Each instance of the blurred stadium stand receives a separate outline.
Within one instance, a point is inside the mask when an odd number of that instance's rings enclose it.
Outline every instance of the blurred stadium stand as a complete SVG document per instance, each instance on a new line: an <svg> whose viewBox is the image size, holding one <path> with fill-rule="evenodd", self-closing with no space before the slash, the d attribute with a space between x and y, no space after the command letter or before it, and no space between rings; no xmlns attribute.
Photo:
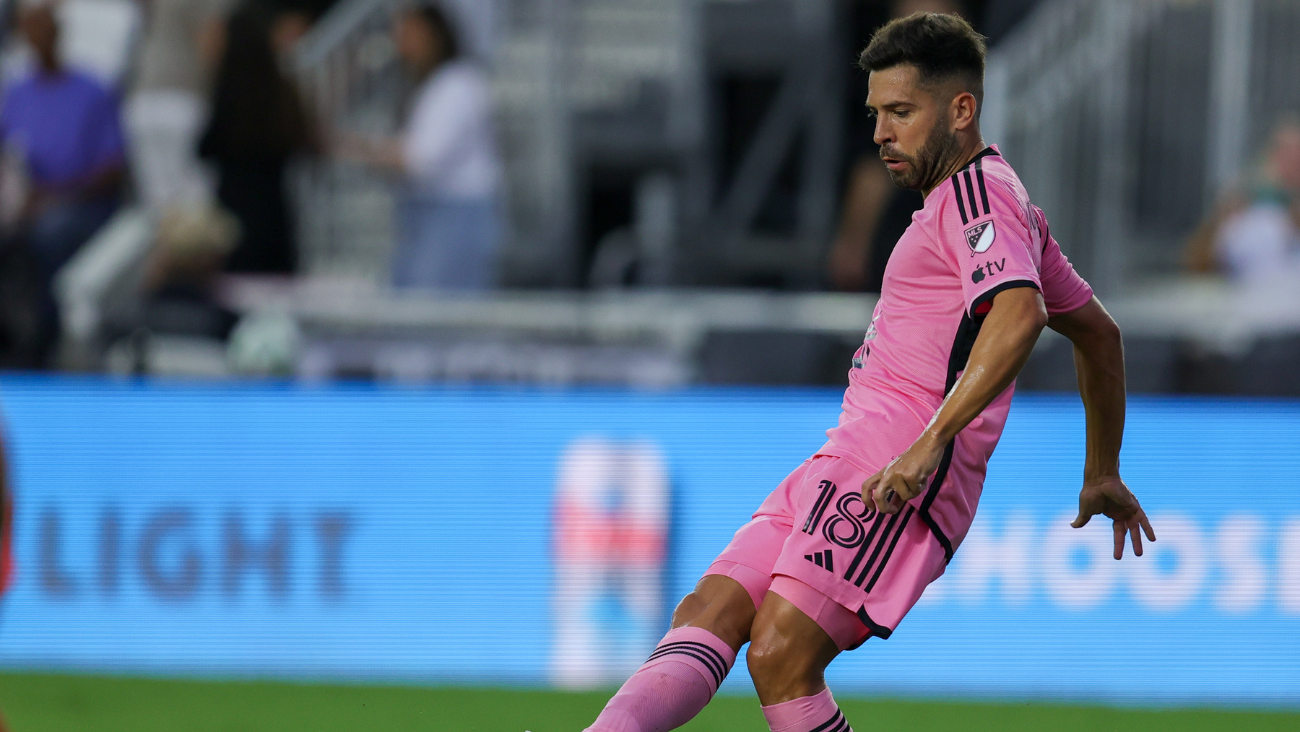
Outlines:
<svg viewBox="0 0 1300 732"><path fill-rule="evenodd" d="M834 383L862 339L862 326L874 304L874 296L834 293L787 293L683 290L571 293L516 291L490 297L389 294L359 287L349 293L327 283L316 289L309 283L287 289L276 283L244 282L227 292L226 301L234 310L283 313L300 325L303 344L297 367L300 375L315 379L345 376L413 381L477 380L571 384L587 383L669 387L695 383ZM246 348L270 354L276 347L250 332Z"/></svg>
<svg viewBox="0 0 1300 732"><path fill-rule="evenodd" d="M1300 30L1300 4L1286 0L1133 3L1120 0L1046 2L990 54L984 136L1002 145L1039 206L1049 213L1053 233L1079 269L1106 295L1130 291L1154 277L1178 272L1185 239L1218 196L1247 170L1279 118L1300 108L1300 78L1281 70L1295 68L1300 51L1292 41Z"/></svg>
<svg viewBox="0 0 1300 732"><path fill-rule="evenodd" d="M133 283L150 246L149 225L128 213L104 230L60 278L65 336L81 367L198 374L277 373L316 378L478 379L559 383L841 383L874 301L870 295L818 295L842 183L845 95L853 64L841 55L848 0L500 0L494 3L448 1L494 78L499 139L506 167L510 231L500 271L504 292L470 298L388 292L384 284L392 241L392 181L357 164L326 158L301 163L292 178L301 224L301 274L294 282L231 279L223 303L248 319L229 343L131 335L113 324L131 320ZM1000 29L989 62L986 138L1000 144L1053 224L1052 233L1113 311L1128 335L1130 384L1134 391L1245 394L1300 394L1300 307L1289 283L1251 289L1180 273L1183 242L1223 191L1246 174L1276 119L1300 106L1294 38L1300 27L1300 3L1278 0L1128 3L1120 0L1055 0L1039 3L1009 30ZM389 34L397 0L339 0L322 16L296 50L296 72L327 128L393 133L408 89ZM70 54L113 78L122 76L137 18L128 2L78 0L68 5L116 15L96 47ZM1072 389L1069 348L1046 335L1020 382L1027 389ZM601 329L628 313L642 323L625 331ZM1000 10L987 3L990 27L1024 10ZM816 311L826 321L773 314Z"/></svg>
<svg viewBox="0 0 1300 732"><path fill-rule="evenodd" d="M594 267L600 284L697 285L773 284L815 289L835 207L840 93L835 83L839 70L830 53L835 4L828 0L766 0L738 3L685 0L506 0L498 4L499 32L492 60L497 96L499 133L507 165L513 235L502 267L507 286L568 287L592 285ZM322 118L337 126L391 132L404 88L388 32L396 0L345 0L322 21L298 54L303 77L319 103ZM305 173L300 195L311 227L307 234L307 272L372 277L385 270L391 203L386 182L349 164L329 162ZM727 120L745 102L767 108L759 120Z"/></svg>

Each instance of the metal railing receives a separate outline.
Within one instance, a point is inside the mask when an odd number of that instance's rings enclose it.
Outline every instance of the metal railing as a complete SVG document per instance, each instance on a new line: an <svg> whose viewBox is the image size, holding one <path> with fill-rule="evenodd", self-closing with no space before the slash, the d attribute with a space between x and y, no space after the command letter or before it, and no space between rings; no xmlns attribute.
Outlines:
<svg viewBox="0 0 1300 732"><path fill-rule="evenodd" d="M744 269L807 273L798 281L814 286L834 213L839 97L833 71L842 60L825 52L834 38L830 0L497 0L498 37L491 60L500 146L506 167L510 233L502 269L506 284L569 286L581 283L590 264L582 250L585 172L605 163L637 170L636 205L666 221L635 221L630 235L642 271L658 272L649 284L726 284L745 281ZM1053 233L1082 272L1104 293L1180 268L1184 241L1213 200L1248 169L1278 117L1300 107L1300 0L1047 0L990 57L985 127L989 140L999 143L1052 223ZM387 37L397 0L344 0L313 33L299 54L301 76L330 126L395 131L402 97L408 90ZM384 277L391 234L391 180L343 163L324 163L301 176L304 263L309 272ZM709 87L724 65L776 78L778 92L729 176L716 161ZM791 149L800 149L798 222L792 233L759 232L752 224Z"/></svg>
<svg viewBox="0 0 1300 732"><path fill-rule="evenodd" d="M306 97L314 104L319 119L326 130L392 135L398 128L398 112L406 87L390 36L396 0L349 0L337 5L303 41L296 55L296 71ZM293 181L299 212L300 261L304 273L386 281L392 237L392 180L360 165L327 159L307 163L293 173Z"/></svg>
<svg viewBox="0 0 1300 732"><path fill-rule="evenodd" d="M497 0L497 38L490 63L495 93L497 135L505 166L510 232L502 263L502 280L506 285L567 286L618 280L624 264L634 264L639 285L727 285L749 280L782 279L806 288L817 284L835 210L840 98L837 83L843 59L835 57L833 0ZM300 75L328 126L392 130L404 87L387 33L399 0L344 0L308 38L299 56ZM305 268L311 273L352 273L376 280L386 269L391 204L388 181L354 166L322 162L300 175ZM710 129L709 118L719 116L717 96L727 80L771 82L776 91L746 148L724 163L727 141ZM584 230L589 173L609 168L634 179L633 222L597 242L585 241L605 233ZM774 233L757 224L788 167L796 170L797 190L786 203L795 224Z"/></svg>
<svg viewBox="0 0 1300 732"><path fill-rule="evenodd" d="M987 139L1000 144L1037 204L1047 212L1055 236L1083 273L1104 293L1180 268L1184 242L1214 200L1247 171L1279 117L1300 107L1300 2L1293 0L1057 0L1045 3L990 55L984 125Z"/></svg>
<svg viewBox="0 0 1300 732"><path fill-rule="evenodd" d="M498 138L506 169L511 234L503 264L506 280L529 284L572 284L574 229L574 126L576 117L635 111L647 95L662 103L655 136L673 143L699 135L698 115L688 108L698 96L691 91L691 73L695 68L687 17L696 0L498 0L499 37L491 60ZM403 95L409 92L389 38L394 14L404 0L348 0L338 4L305 41L297 57L298 75L327 127L390 133L398 130ZM346 163L325 162L312 165L298 176L305 270L317 274L345 274L373 280L384 276L391 239L391 180Z"/></svg>

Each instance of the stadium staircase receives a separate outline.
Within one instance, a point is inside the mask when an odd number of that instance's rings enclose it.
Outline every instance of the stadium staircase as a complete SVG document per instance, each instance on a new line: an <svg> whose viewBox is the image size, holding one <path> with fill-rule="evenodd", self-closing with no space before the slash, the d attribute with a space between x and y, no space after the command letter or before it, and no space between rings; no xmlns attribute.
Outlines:
<svg viewBox="0 0 1300 732"><path fill-rule="evenodd" d="M506 165L511 234L504 266L507 283L549 285L573 284L574 179L574 127L581 120L613 121L596 130L625 148L672 147L692 133L683 106L691 63L684 32L690 0L504 0L497 4L497 36L488 62L493 76L499 142ZM347 0L337 5L305 40L296 58L300 77L328 128L389 135L398 129L398 113L410 88L404 81L389 35L397 0ZM345 162L322 162L301 172L298 190L304 221L304 260L309 273L383 281L387 276L393 181Z"/></svg>

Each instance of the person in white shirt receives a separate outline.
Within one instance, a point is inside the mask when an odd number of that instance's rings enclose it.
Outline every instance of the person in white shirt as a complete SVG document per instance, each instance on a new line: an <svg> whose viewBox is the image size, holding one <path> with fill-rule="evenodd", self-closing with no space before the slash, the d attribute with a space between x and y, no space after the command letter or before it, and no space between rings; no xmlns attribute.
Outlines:
<svg viewBox="0 0 1300 732"><path fill-rule="evenodd" d="M499 202L502 174L493 131L491 94L488 80L481 68L461 56L458 38L446 14L433 4L412 5L398 15L394 33L395 49L410 73L419 81L400 138L372 145L359 156L371 163L402 173L403 181L397 209L397 235L393 258L393 284L400 288L484 290L495 284L494 263L502 227Z"/></svg>
<svg viewBox="0 0 1300 732"><path fill-rule="evenodd" d="M1282 277L1295 281L1300 275L1300 125L1294 120L1287 120L1277 126L1272 135L1266 156L1261 179L1253 188L1249 204L1225 221L1219 230L1216 245L1219 261L1232 279L1243 282L1255 282Z"/></svg>
<svg viewBox="0 0 1300 732"><path fill-rule="evenodd" d="M1300 280L1300 120L1290 117L1276 124L1260 163L1244 183L1229 189L1189 242L1188 262L1195 271L1221 273L1233 282L1251 286L1272 282L1287 286Z"/></svg>

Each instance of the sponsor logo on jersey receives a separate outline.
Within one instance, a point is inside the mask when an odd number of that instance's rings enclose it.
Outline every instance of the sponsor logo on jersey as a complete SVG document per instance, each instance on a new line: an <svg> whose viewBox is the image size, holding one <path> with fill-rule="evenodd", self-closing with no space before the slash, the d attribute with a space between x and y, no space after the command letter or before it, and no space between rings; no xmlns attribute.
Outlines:
<svg viewBox="0 0 1300 732"><path fill-rule="evenodd" d="M1000 272L1004 271L1005 267L1005 258L998 261L990 261L976 267L971 276L973 283L979 283L988 276L993 276L995 271Z"/></svg>
<svg viewBox="0 0 1300 732"><path fill-rule="evenodd" d="M966 229L964 233L967 243L973 253L985 253L994 242L996 234L994 221L987 221Z"/></svg>

